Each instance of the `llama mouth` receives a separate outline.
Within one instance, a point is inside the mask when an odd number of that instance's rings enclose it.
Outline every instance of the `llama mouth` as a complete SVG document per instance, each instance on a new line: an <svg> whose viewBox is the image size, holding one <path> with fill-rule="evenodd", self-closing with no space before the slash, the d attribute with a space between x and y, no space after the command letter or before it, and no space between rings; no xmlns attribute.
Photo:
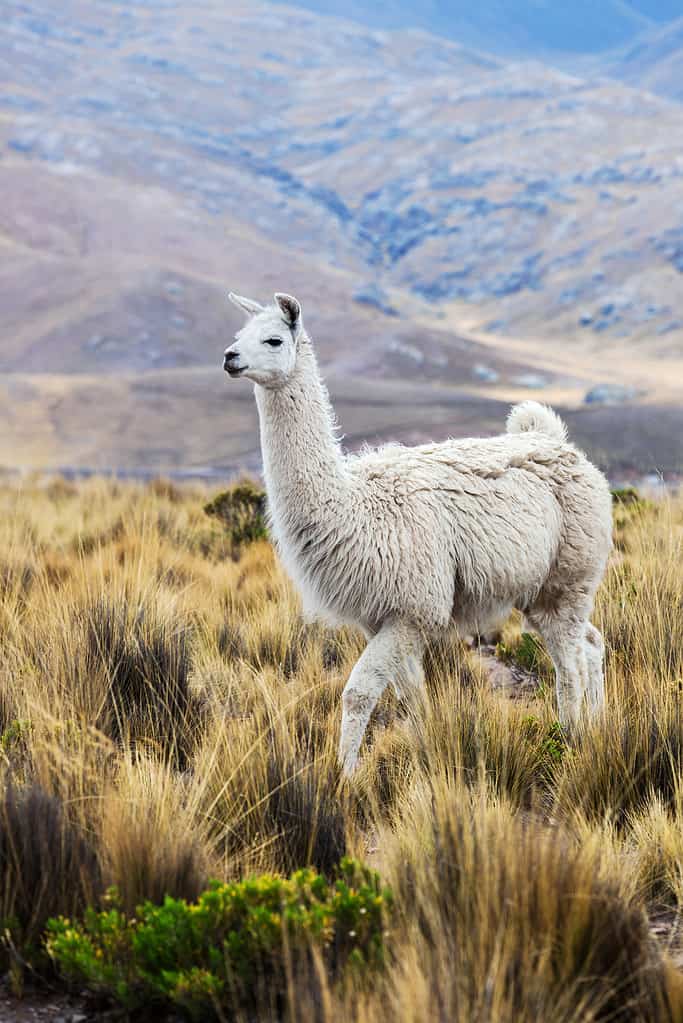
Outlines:
<svg viewBox="0 0 683 1023"><path fill-rule="evenodd" d="M228 374L231 378L237 378L241 376L248 367L247 366L237 367L231 366L225 363L224 369Z"/></svg>

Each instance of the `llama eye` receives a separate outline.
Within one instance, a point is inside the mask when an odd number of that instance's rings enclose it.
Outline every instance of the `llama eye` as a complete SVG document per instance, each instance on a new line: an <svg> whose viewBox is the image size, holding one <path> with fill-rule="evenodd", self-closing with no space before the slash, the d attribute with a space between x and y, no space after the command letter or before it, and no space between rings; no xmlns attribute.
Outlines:
<svg viewBox="0 0 683 1023"><path fill-rule="evenodd" d="M264 340L264 343L272 347L276 348L281 346L283 342L281 338L270 338Z"/></svg>

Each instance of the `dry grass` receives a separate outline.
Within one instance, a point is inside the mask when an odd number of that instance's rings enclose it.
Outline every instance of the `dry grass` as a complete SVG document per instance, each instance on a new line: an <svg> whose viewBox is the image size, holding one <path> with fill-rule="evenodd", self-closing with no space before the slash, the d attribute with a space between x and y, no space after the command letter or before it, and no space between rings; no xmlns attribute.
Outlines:
<svg viewBox="0 0 683 1023"><path fill-rule="evenodd" d="M345 851L372 861L396 891L389 967L372 987L286 992L290 1019L491 1021L672 1020L683 1018L683 979L677 968L677 918L683 906L683 571L683 502L620 508L619 547L600 595L597 616L607 641L608 713L566 750L554 729L553 699L542 675L536 697L514 702L490 689L467 649L454 640L430 652L425 704L412 712L387 694L375 714L361 769L351 785L342 781L336 761L341 689L363 644L359 635L301 623L297 600L265 540L234 550L220 521L203 514L210 493L158 483L148 487L94 481L78 486L60 482L0 488L0 858L3 926L16 923L4 957L15 969L52 912L73 913L114 882L126 907L168 894L193 898L211 877L230 878L261 870L288 872L307 863L330 872ZM651 923L666 914L665 937L653 937ZM519 623L505 627L505 643L513 649Z"/></svg>

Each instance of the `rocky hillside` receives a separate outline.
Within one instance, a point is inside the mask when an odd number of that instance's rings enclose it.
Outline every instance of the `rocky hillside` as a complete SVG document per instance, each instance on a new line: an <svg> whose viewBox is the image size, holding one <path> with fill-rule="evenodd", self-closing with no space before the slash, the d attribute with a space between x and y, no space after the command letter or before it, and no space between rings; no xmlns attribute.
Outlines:
<svg viewBox="0 0 683 1023"><path fill-rule="evenodd" d="M633 43L611 55L608 61L601 66L607 74L640 89L644 89L683 103L683 16L673 22L642 34Z"/></svg>
<svg viewBox="0 0 683 1023"><path fill-rule="evenodd" d="M376 28L421 28L466 44L505 54L515 53L530 56L556 52L597 53L626 42L648 27L675 19L681 12L679 0L577 0L572 3L559 3L555 0L481 0L476 5L462 0L390 0L379 5L368 0L350 0L343 5L344 15ZM338 14L342 8L338 0L304 0L300 5L319 13Z"/></svg>
<svg viewBox="0 0 683 1023"><path fill-rule="evenodd" d="M86 174L106 174L130 189L158 187L191 203L198 215L250 224L276 243L337 265L357 277L356 299L393 313L388 291L399 288L428 303L467 302L475 325L498 332L593 333L615 340L630 337L669 352L679 347L682 331L681 224L676 214L683 190L683 168L679 153L683 111L620 85L587 82L538 65L508 65L421 35L381 36L352 25L276 8L206 3L202 12L169 2L155 10L144 4L95 8L70 1L61 15L17 5L4 38L6 75L13 77L2 98L1 133L10 187L23 192L2 211L6 233L20 235L33 204L25 175L41 167L68 179L76 202ZM144 296L130 296L141 321L148 319ZM172 336L187 326L177 319Z"/></svg>

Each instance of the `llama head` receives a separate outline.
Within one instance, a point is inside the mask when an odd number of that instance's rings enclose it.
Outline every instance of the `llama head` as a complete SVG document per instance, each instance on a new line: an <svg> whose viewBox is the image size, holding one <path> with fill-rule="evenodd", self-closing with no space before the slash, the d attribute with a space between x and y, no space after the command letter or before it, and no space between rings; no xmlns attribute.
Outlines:
<svg viewBox="0 0 683 1023"><path fill-rule="evenodd" d="M224 368L231 377L245 376L263 387L277 388L286 383L295 368L298 349L303 327L300 302L294 297L281 293L275 293L273 305L265 306L230 292L229 299L247 315L247 324L236 334L234 343L226 349L224 357Z"/></svg>

